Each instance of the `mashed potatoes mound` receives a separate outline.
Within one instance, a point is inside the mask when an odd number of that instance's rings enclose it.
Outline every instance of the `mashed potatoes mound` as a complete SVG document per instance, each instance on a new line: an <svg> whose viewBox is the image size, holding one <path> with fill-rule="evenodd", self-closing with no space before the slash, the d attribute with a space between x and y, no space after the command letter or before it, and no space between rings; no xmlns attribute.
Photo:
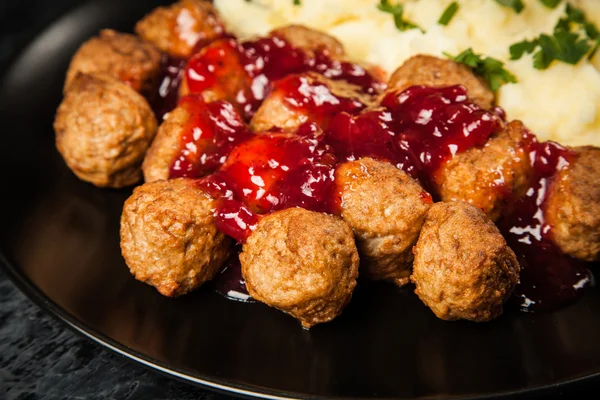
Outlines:
<svg viewBox="0 0 600 400"><path fill-rule="evenodd" d="M403 0L405 18L423 28L425 33L417 29L400 32L394 24L393 17L377 8L378 0L302 0L299 6L291 0L215 0L214 2L230 30L241 38L263 35L275 28L292 23L302 24L332 34L343 43L350 58L356 61L379 65L388 73L392 72L408 58L416 54L427 54L443 57L443 52L457 54L470 47L476 52L505 61L507 69L517 76L518 83L504 85L497 93L498 104L506 110L509 119L520 119L543 140L554 140L566 145L574 146L587 144L600 145L600 53L590 62L585 58L575 66L555 61L547 70L534 70L531 56L526 55L519 61L509 61L509 46L524 39L531 39L542 33L551 33L556 23L564 13L566 0L554 9L547 8L538 0L524 0L526 7L520 14L491 0L457 0L461 7L447 26L438 25L437 21L445 9L454 0ZM600 26L600 0L571 0L570 3L584 10L588 18Z"/></svg>

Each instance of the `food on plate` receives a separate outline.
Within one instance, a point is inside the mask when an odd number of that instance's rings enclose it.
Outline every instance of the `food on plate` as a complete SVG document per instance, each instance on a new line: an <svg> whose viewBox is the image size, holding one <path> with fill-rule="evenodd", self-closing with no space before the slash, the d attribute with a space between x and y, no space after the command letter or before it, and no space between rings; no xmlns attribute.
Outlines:
<svg viewBox="0 0 600 400"><path fill-rule="evenodd" d="M142 177L141 165L147 150L156 132L157 124L156 119L146 100L128 85L106 74L85 74L79 73L70 84L56 113L54 124L56 135L56 146L69 168L81 179L97 186L119 188L137 183Z"/></svg>
<svg viewBox="0 0 600 400"><path fill-rule="evenodd" d="M174 179L149 183L138 186L124 204L121 220L121 248L123 256L131 272L137 279L153 286L163 295L173 297L188 293L214 277L229 257L232 246L232 240L217 230L213 213L214 201L210 196L196 186L194 180L184 179Z"/></svg>
<svg viewBox="0 0 600 400"><path fill-rule="evenodd" d="M290 75L275 82L270 93L264 100L251 120L250 127L254 132L268 131L274 128L291 131L295 130L308 121L315 122L323 129L327 129L331 120L336 115L342 112L355 113L374 103L374 97L364 93L361 88L344 81L333 81L313 72L302 74Z"/></svg>
<svg viewBox="0 0 600 400"><path fill-rule="evenodd" d="M210 2L201 0L182 0L165 7L158 7L148 14L136 24L135 31L141 38L153 44L163 52L174 57L188 59L193 53L195 48L203 43L209 42L224 34L224 29L217 11Z"/></svg>
<svg viewBox="0 0 600 400"><path fill-rule="evenodd" d="M499 316L507 302L525 311L554 310L578 299L593 281L588 262L598 260L600 248L599 150L595 147L567 147L539 139L513 111L503 109L509 89L518 78L508 69L515 65L493 51L489 57L479 48L463 50L440 41L443 56L427 51L407 51L405 40L437 38L448 29L411 19L420 6L411 0L403 3L408 12L396 3L355 0L359 10L369 3L376 21L384 13L395 33L381 43L399 40L400 48L386 46L390 58L405 61L393 65L391 77L386 83L373 59L350 60L336 37L337 29L324 32L297 24L286 26L277 22L261 36L238 38L225 29L219 18L229 18L232 10L217 0L220 16L209 2L185 0L149 13L136 27L137 34L160 48L162 78L152 91L135 92L116 71L115 65L129 65L150 45L130 35L104 30L96 40L113 52L130 42L118 64L98 62L99 73L78 73L66 90L55 120L57 148L76 175L99 186L122 187L136 183L143 173L144 181L124 204L121 222L122 255L132 274L167 296L180 296L215 278L217 291L238 300L251 297L293 316L306 328L332 320L348 305L358 278L389 281L401 286L414 282L418 297L442 320L488 321ZM547 22L564 15L554 31L576 35L576 26L594 26L571 7L556 6L557 12L546 11ZM304 18L330 0L305 5L281 5L285 18ZM519 63L538 50L543 40L510 48ZM159 56L152 56L154 68L135 69L140 88L148 87ZM539 71L555 72L561 56L553 53L538 61ZM470 12L462 8L439 25L458 29L453 18L470 20ZM95 58L80 51L72 63L72 71ZM359 43L373 45L371 35L349 44L353 55ZM539 7L527 1L526 21ZM346 7L346 3L327 14L313 14L327 19ZM272 12L272 0L260 0L267 14ZM245 4L239 8L255 12L258 1ZM156 124L149 103L161 123L155 136ZM310 26L348 22L316 21ZM572 57L581 59L585 42ZM498 2L490 2L489 10L498 10Z"/></svg>
<svg viewBox="0 0 600 400"><path fill-rule="evenodd" d="M460 84L466 87L470 100L479 106L484 109L491 109L494 103L494 94L490 89L486 82L481 78L476 76L470 68L463 64L460 64L452 60L439 58L425 55L417 55L410 58L392 73L388 85L388 90L393 90L402 91L412 86L446 87Z"/></svg>
<svg viewBox="0 0 600 400"><path fill-rule="evenodd" d="M442 202L432 205L427 213L424 224L414 249L415 257L411 279L415 286L415 292L424 303L440 318L446 320L462 319L480 322L492 320L502 313L503 303L508 300L519 279L519 266L515 254L508 246L496 226L478 208L463 202Z"/></svg>
<svg viewBox="0 0 600 400"><path fill-rule="evenodd" d="M329 321L338 316L349 302L356 284L358 272L359 259L351 229L338 217L306 210L301 208L289 208L284 210L275 212L263 218L245 243L240 258L242 273L249 293L256 299L291 315L300 321L303 327L308 328L316 324Z"/></svg>
<svg viewBox="0 0 600 400"><path fill-rule="evenodd" d="M531 135L520 121L512 121L490 137L483 147L474 147L456 155L441 166L435 175L436 189L443 201L465 201L481 209L494 221L498 220L504 210L511 199L521 196L528 187L531 167L527 149L527 145Z"/></svg>
<svg viewBox="0 0 600 400"><path fill-rule="evenodd" d="M408 284L413 258L412 249L416 242L427 212L432 202L431 196L420 185L404 172L388 163L374 160L370 158L362 158L358 160L341 164L336 171L336 182L341 198L341 217L353 230L361 260L360 274L370 279L391 281L400 286Z"/></svg>
<svg viewBox="0 0 600 400"><path fill-rule="evenodd" d="M545 213L546 221L552 230L551 237L554 243L565 253L579 259L589 261L600 261L600 149L595 147L587 146L574 148L574 155L568 166L560 171L548 189Z"/></svg>
<svg viewBox="0 0 600 400"><path fill-rule="evenodd" d="M212 172L222 165L231 149L250 135L246 125L230 103L219 101L206 104L200 95L191 95L181 99L178 106L166 115L147 153L142 166L145 180L148 182L182 176L191 177L201 177Z"/></svg>
<svg viewBox="0 0 600 400"><path fill-rule="evenodd" d="M161 71L161 52L151 44L139 39L137 36L108 29L103 29L97 36L90 39L83 44L74 55L70 63L67 73L64 87L65 93L71 83L79 73L87 74L104 73L121 80L129 85L138 92L149 93L158 82Z"/></svg>
<svg viewBox="0 0 600 400"><path fill-rule="evenodd" d="M441 17L454 0L328 0L299 2L282 0L213 0L228 30L243 40L266 34L274 29L291 24L299 24L331 35L343 44L347 58L351 61L376 65L389 74L413 56L424 55L447 59L448 55L457 55L468 49L479 55L504 63L504 68L515 76L517 82L503 85L496 92L496 104L504 109L511 119L520 120L543 141L552 140L568 146L600 145L600 52L596 51L597 29L600 25L600 14L597 0L573 0L551 1L530 0L508 1L480 0L459 0L457 11L445 20ZM532 49L518 57L518 49ZM514 6L519 4L524 6L518 13ZM494 76L496 65L488 65ZM565 40L568 29L570 38ZM543 63L535 60L550 60Z"/></svg>

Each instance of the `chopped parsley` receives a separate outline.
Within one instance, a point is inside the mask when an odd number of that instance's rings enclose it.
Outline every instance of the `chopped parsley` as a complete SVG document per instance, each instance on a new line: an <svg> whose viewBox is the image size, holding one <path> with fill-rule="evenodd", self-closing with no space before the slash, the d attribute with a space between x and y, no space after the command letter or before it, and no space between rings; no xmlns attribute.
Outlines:
<svg viewBox="0 0 600 400"><path fill-rule="evenodd" d="M448 57L456 62L464 64L473 69L474 73L482 77L488 84L491 90L495 92L503 85L507 83L516 83L517 79L513 74L504 68L504 63L496 59L489 57L485 57L475 54L470 48L455 56L443 53Z"/></svg>
<svg viewBox="0 0 600 400"><path fill-rule="evenodd" d="M541 70L547 69L553 61L561 61L575 66L586 54L590 60L600 47L600 33L598 29L593 23L588 21L583 11L568 4L564 16L559 20L554 29L552 35L543 34L532 40L526 40L511 45L509 49L511 60L519 60L525 53L529 54L533 53L534 67Z"/></svg>
<svg viewBox="0 0 600 400"><path fill-rule="evenodd" d="M450 4L445 10L442 14L438 22L438 24L447 26L452 19L458 10L459 8L459 4L455 1Z"/></svg>
<svg viewBox="0 0 600 400"><path fill-rule="evenodd" d="M543 5L549 8L555 8L563 1L561 0L540 0Z"/></svg>
<svg viewBox="0 0 600 400"><path fill-rule="evenodd" d="M403 5L399 4L393 5L389 3L389 0L380 0L380 4L378 4L378 9L384 12L392 14L394 18L395 25L399 31L404 31L414 29L418 29L422 30L420 27L410 21L404 20L403 15Z"/></svg>
<svg viewBox="0 0 600 400"><path fill-rule="evenodd" d="M293 0L293 4L296 5L301 5L301 0Z"/></svg>
<svg viewBox="0 0 600 400"><path fill-rule="evenodd" d="M497 3L503 6L511 8L518 14L521 13L525 6L522 0L496 0Z"/></svg>

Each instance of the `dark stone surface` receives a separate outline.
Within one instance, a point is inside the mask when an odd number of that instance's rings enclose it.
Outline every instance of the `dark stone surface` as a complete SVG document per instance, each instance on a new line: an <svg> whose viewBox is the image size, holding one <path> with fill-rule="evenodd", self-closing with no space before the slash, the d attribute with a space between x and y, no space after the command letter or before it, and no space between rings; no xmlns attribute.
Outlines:
<svg viewBox="0 0 600 400"><path fill-rule="evenodd" d="M232 397L218 394L169 378L135 363L127 358L113 353L67 329L65 325L43 311L24 296L7 277L0 268L0 399L13 400L49 399L180 399L220 400L233 399Z"/></svg>

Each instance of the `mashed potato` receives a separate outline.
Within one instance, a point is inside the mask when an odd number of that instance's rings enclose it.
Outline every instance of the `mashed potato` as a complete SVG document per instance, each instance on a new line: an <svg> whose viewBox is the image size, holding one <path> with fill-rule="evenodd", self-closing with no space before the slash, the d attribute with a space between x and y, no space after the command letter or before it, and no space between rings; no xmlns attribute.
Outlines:
<svg viewBox="0 0 600 400"><path fill-rule="evenodd" d="M427 54L443 57L443 51L455 55L470 47L476 52L505 61L507 69L517 76L518 83L505 85L497 92L498 104L505 109L510 119L520 119L543 140L554 140L567 145L600 144L600 51L590 63L586 57L575 66L554 61L549 68L541 71L533 68L532 56L528 55L517 61L509 61L509 46L524 39L532 39L542 33L551 33L556 23L564 13L566 0L553 10L543 6L540 0L524 0L526 7L520 14L491 0L457 0L461 7L447 26L441 26L436 22L452 0L404 0L404 17L424 29L425 33L417 29L400 32L394 24L393 17L377 8L378 0L302 0L299 6L291 0L214 0L230 30L242 38L265 34L277 27L292 23L302 24L334 35L343 43L350 58L354 60L378 65L390 73L414 54ZM570 3L585 10L587 17L600 27L600 0L571 0Z"/></svg>

